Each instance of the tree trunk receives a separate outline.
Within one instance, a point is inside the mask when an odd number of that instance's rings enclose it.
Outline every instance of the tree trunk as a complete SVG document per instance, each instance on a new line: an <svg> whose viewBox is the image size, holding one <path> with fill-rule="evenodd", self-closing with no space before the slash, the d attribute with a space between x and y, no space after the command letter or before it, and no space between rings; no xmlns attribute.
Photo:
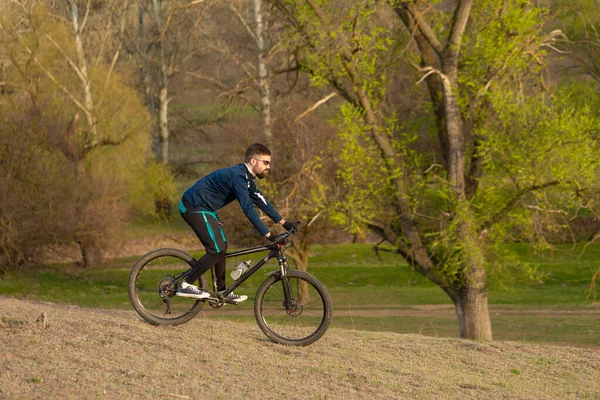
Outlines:
<svg viewBox="0 0 600 400"><path fill-rule="evenodd" d="M77 69L76 71L82 84L84 99L84 112L88 126L89 136L85 141L87 147L92 147L98 144L97 133L97 128L94 113L94 105L91 92L91 83L88 75L87 64L81 36L81 32L84 27L80 25L79 20L78 7L76 3L70 0L65 0L70 10L71 20L73 27L74 39L78 65L73 67Z"/></svg>
<svg viewBox="0 0 600 400"><path fill-rule="evenodd" d="M310 251L312 245L305 232L305 234L297 239L290 250L289 255L294 261L298 270L306 272L308 267ZM298 293L301 301L306 302L310 301L310 296L307 283L303 281L299 281L298 286Z"/></svg>
<svg viewBox="0 0 600 400"><path fill-rule="evenodd" d="M263 125L265 140L267 144L272 144L272 121L271 110L270 89L268 77L268 69L265 59L264 26L262 12L262 0L254 0L254 13L256 25L255 33L258 50L258 61L257 65L258 73L258 81L261 105L261 117Z"/></svg>
<svg viewBox="0 0 600 400"><path fill-rule="evenodd" d="M487 289L480 289L469 287L455 293L452 297L455 304L455 308L458 321L460 336L462 338L473 339L492 340L492 330L488 307L488 294Z"/></svg>
<svg viewBox="0 0 600 400"><path fill-rule="evenodd" d="M158 122L159 140L159 158L161 163L165 165L169 164L169 140L168 117L168 90L166 77L163 78L163 74L161 71L161 86L159 90L159 98L158 96L159 104Z"/></svg>
<svg viewBox="0 0 600 400"><path fill-rule="evenodd" d="M308 284L302 280L298 280L298 292L299 298L303 303L307 303L310 299L310 295L308 289ZM294 258L294 260L298 269L305 272L307 271L309 250L308 250L302 254L300 254L298 258Z"/></svg>
<svg viewBox="0 0 600 400"><path fill-rule="evenodd" d="M156 26L159 37L158 41L160 65L159 75L158 112L156 124L158 128L158 140L159 146L157 156L161 163L165 165L169 164L169 140L168 117L168 75L164 51L163 24L159 1L153 0L151 2Z"/></svg>
<svg viewBox="0 0 600 400"><path fill-rule="evenodd" d="M153 82L150 65L149 56L149 42L146 36L145 20L146 8L146 0L139 0L138 7L138 15L140 50L142 57L142 68L143 80L145 84L145 98L151 121L152 139L152 150L158 160L159 158L159 133L156 125L157 115L154 97Z"/></svg>
<svg viewBox="0 0 600 400"><path fill-rule="evenodd" d="M85 241L83 242L79 242L80 249L82 257L82 262L81 266L84 268L90 268L97 267L101 265L103 261L102 253L100 248L95 242L91 241Z"/></svg>
<svg viewBox="0 0 600 400"><path fill-rule="evenodd" d="M171 210L171 202L169 198L164 197L162 198L157 198L155 201L155 209L157 216L161 219L166 220L170 219L172 213Z"/></svg>

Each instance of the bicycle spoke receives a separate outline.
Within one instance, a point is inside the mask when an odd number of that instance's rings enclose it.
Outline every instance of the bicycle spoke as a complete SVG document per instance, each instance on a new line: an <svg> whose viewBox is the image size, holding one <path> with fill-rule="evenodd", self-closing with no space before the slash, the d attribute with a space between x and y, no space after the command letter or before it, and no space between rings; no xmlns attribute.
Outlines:
<svg viewBox="0 0 600 400"><path fill-rule="evenodd" d="M287 340L296 341L305 339L316 333L323 324L326 312L324 302L319 292L311 283L300 277L288 277L291 294L291 298L286 306L282 279L278 280L267 288L262 299L261 308L262 319L269 330L274 334Z"/></svg>
<svg viewBox="0 0 600 400"><path fill-rule="evenodd" d="M204 303L193 299L175 296L179 282L173 280L190 268L189 263L178 254L158 254L143 261L143 265L139 268L136 275L132 277L130 289L136 304L141 310L140 314L150 322L171 324L181 320L191 313L195 314Z"/></svg>

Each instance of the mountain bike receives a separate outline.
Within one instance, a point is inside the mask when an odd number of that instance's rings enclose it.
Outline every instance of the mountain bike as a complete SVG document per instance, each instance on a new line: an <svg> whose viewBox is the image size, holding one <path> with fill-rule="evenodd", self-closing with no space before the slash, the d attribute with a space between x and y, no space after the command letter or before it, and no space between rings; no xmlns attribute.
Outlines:
<svg viewBox="0 0 600 400"><path fill-rule="evenodd" d="M229 258L268 251L269 253L237 279L221 294L217 293L216 277L214 265L211 270L212 280L212 292L210 297L199 300L176 296L178 286L188 276L196 262L195 258L187 253L178 249L164 248L152 251L139 259L133 267L129 277L128 291L132 306L143 319L154 325L177 325L185 323L195 317L207 302L214 309L229 303L225 297L241 285L271 259L277 258L279 269L269 273L257 290L254 305L254 316L262 332L275 343L287 345L304 346L315 342L327 331L332 315L332 308L330 296L325 286L311 274L290 268L284 253L289 246L293 230L284 234L273 244L226 253L225 258ZM204 273L195 285L208 292L208 283Z"/></svg>

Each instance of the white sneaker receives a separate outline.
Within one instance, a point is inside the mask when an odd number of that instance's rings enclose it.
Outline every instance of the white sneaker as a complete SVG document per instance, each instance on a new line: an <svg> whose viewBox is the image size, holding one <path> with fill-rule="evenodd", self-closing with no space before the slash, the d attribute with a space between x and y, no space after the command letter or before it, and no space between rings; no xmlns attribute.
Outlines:
<svg viewBox="0 0 600 400"><path fill-rule="evenodd" d="M197 286L189 284L184 281L179 287L176 293L177 296L193 298L199 299L203 299L211 296L210 294L198 288Z"/></svg>
<svg viewBox="0 0 600 400"><path fill-rule="evenodd" d="M237 304L242 302L248 299L248 296L244 295L236 295L232 292L228 295L223 297L226 301ZM218 294L223 295L221 294L225 291L219 291Z"/></svg>

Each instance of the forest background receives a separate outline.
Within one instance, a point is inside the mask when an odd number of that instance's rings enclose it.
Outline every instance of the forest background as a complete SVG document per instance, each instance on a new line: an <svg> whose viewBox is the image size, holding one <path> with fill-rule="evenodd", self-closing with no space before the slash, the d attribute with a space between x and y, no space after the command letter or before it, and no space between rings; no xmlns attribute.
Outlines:
<svg viewBox="0 0 600 400"><path fill-rule="evenodd" d="M313 244L372 240L446 292L454 305L461 338L492 339L488 302L488 285L541 281L542 270L517 256L508 243L527 243L535 252L554 248L562 243L593 242L599 227L597 215L600 51L596 2L468 1L254 1L11 0L0 3L0 272L25 271L40 265L40 249L77 244L83 268L101 265L103 250L149 220L173 222L178 199L185 188L211 170L239 163L250 142L266 142L273 151L272 175L260 185L284 216L305 221L291 254L298 268L307 269ZM236 207L228 207L220 215L228 224L227 235L235 246L253 245L261 240Z"/></svg>

